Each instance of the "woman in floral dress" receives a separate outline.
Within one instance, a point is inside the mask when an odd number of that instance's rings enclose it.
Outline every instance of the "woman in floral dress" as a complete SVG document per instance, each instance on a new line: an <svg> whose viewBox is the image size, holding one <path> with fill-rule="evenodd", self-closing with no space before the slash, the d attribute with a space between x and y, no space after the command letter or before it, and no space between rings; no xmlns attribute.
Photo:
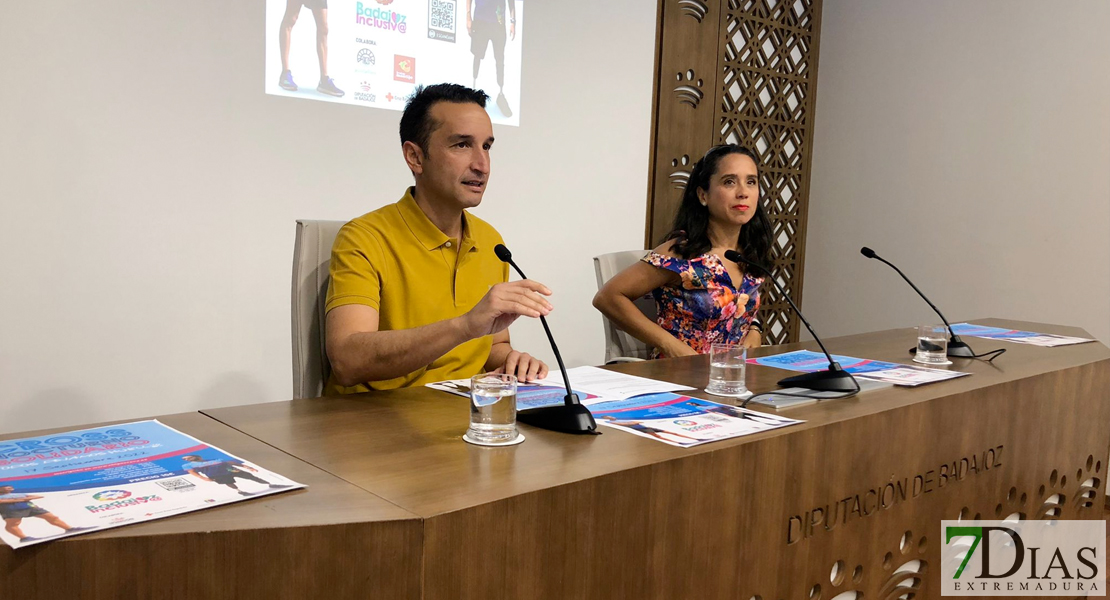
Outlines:
<svg viewBox="0 0 1110 600"><path fill-rule="evenodd" d="M723 342L758 348L762 342L762 327L756 317L760 304L759 288L764 279L747 273L744 267L722 258L727 250L735 250L748 260L768 267L772 242L770 222L760 204L758 158L752 151L737 145L728 144L711 148L693 168L671 231L660 245L635 264L613 277L595 296L593 303L615 325L654 348L653 357L674 357L708 353L712 343ZM658 308L657 322L653 322L637 309L632 300L652 293Z"/></svg>

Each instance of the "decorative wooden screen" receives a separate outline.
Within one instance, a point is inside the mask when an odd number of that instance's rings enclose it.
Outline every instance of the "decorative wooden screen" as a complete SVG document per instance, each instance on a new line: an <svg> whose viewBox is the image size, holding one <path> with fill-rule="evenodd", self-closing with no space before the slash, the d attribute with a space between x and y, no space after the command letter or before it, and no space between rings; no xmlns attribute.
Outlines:
<svg viewBox="0 0 1110 600"><path fill-rule="evenodd" d="M771 268L775 276L797 302L801 303L814 107L816 91L821 0L660 0L655 117L653 128L652 173L649 189L648 247L656 246L669 229L693 164L714 144L737 143L755 150L760 156L761 201L773 225L774 248ZM769 284L762 287L765 340L770 343L797 341L800 323L777 291Z"/></svg>

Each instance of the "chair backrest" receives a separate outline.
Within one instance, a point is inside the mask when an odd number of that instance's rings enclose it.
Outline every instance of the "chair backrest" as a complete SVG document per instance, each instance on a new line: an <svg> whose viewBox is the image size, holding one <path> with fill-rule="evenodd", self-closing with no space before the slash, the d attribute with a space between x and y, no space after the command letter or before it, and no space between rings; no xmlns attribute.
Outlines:
<svg viewBox="0 0 1110 600"><path fill-rule="evenodd" d="M323 388L330 371L325 348L324 325L325 314L324 310L329 278L329 269L332 246L340 228L346 223L342 221L297 220L292 275L291 314L292 338L293 394L294 399L319 397L323 392Z"/></svg>
<svg viewBox="0 0 1110 600"><path fill-rule="evenodd" d="M651 347L616 327L603 315L603 323L606 343L605 362L620 358L633 358L646 359L650 357ZM594 257L595 272L599 289L617 273L634 264L646 255L647 250L636 250L610 253ZM656 304L650 295L635 300L636 307L654 322L656 318Z"/></svg>

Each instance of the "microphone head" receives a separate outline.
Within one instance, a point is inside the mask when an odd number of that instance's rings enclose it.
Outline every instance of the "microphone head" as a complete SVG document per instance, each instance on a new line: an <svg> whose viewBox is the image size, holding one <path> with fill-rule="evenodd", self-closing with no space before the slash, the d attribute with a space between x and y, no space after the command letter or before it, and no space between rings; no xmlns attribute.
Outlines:
<svg viewBox="0 0 1110 600"><path fill-rule="evenodd" d="M759 272L767 275L771 274L768 268L760 264L745 258L738 252L734 250L726 250L724 254L726 259L736 263L745 265Z"/></svg>
<svg viewBox="0 0 1110 600"><path fill-rule="evenodd" d="M870 248L865 246L861 248L860 252L864 256L872 259L877 257L877 254Z"/></svg>
<svg viewBox="0 0 1110 600"><path fill-rule="evenodd" d="M508 248L502 244L498 244L494 247L494 251L497 257L503 262L509 263L512 259L512 255Z"/></svg>

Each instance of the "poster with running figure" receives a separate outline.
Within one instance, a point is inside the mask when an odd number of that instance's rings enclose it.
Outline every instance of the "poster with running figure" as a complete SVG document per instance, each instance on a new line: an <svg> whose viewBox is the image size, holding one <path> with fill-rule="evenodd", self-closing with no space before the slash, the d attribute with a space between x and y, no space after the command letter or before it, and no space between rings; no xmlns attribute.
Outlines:
<svg viewBox="0 0 1110 600"><path fill-rule="evenodd" d="M451 82L486 91L490 99L486 107L493 123L519 126L520 117L524 0L266 0L265 29L265 90L267 94L402 111L417 86Z"/></svg>
<svg viewBox="0 0 1110 600"><path fill-rule="evenodd" d="M734 438L800 423L801 421L711 401L668 393L661 393L634 397L626 400L609 402L590 407L597 424L624 431L671 445L685 448L711 442Z"/></svg>
<svg viewBox="0 0 1110 600"><path fill-rule="evenodd" d="M299 488L306 487L153 420L26 438L0 441L0 539L14 549L79 534L151 520Z"/></svg>

